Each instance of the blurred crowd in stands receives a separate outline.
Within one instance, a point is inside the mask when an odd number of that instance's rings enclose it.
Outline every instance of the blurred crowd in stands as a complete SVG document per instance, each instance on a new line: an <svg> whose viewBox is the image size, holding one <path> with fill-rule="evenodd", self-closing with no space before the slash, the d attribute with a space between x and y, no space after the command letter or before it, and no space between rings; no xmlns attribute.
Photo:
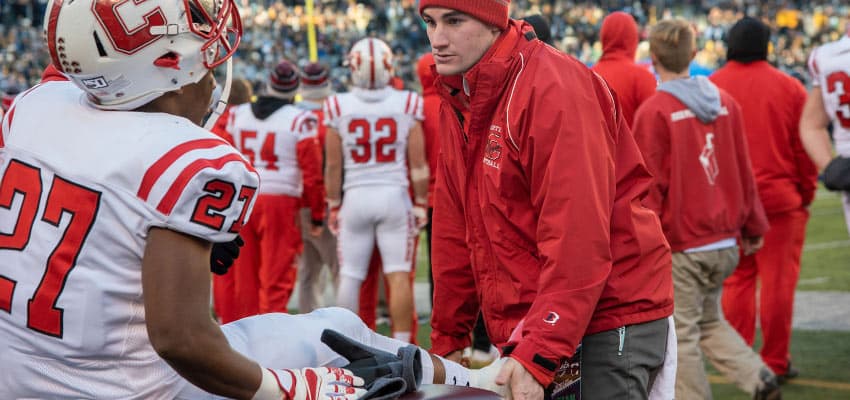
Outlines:
<svg viewBox="0 0 850 400"><path fill-rule="evenodd" d="M678 15L692 21L699 34L698 52L692 74L708 74L723 64L725 56L724 38L729 27L744 14L760 18L773 29L769 61L807 84L806 60L811 49L820 44L835 40L847 30L850 6L846 0L793 1L789 0L731 0L639 1L607 0L586 2L563 0L512 0L513 17L517 18L540 13L549 22L555 46L591 66L601 55L599 31L602 20L609 11L622 10L636 17L644 38L649 27L658 20ZM415 64L418 57L429 49L424 27L416 11L416 0L315 0L314 22L317 28L318 58L332 67L332 79L337 89L343 89L347 83L344 62L345 54L353 42L365 36L377 36L389 43L395 53L397 74L411 87L416 87ZM303 0L240 0L245 32L236 59L236 76L244 77L258 84L263 81L265 72L284 56L302 66L308 62L307 30L308 19ZM41 23L46 0L0 0L0 89L29 86L38 80L40 72L49 60L41 38ZM649 63L648 45L644 41L638 49L638 62Z"/></svg>

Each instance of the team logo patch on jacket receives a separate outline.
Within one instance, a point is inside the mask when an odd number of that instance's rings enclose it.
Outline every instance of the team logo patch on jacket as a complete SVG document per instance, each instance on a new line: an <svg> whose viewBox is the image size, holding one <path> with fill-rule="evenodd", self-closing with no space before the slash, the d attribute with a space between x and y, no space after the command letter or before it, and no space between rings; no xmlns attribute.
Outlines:
<svg viewBox="0 0 850 400"><path fill-rule="evenodd" d="M496 125L491 125L490 131L484 153L483 163L486 165L500 170L500 161L503 144L503 138L501 134L501 128Z"/></svg>
<svg viewBox="0 0 850 400"><path fill-rule="evenodd" d="M559 314L551 310L543 320L546 323L554 326L560 318Z"/></svg>

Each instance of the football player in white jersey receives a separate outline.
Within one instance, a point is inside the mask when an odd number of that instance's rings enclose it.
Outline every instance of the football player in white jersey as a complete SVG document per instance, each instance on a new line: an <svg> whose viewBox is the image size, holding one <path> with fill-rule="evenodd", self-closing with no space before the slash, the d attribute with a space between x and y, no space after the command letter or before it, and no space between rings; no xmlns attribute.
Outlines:
<svg viewBox="0 0 850 400"><path fill-rule="evenodd" d="M255 102L238 105L231 110L226 130L233 139L234 144L251 163L259 174L261 182L250 222L244 227L241 234L246 243L234 265L235 292L226 310L235 311L230 315L221 315L223 323L249 316L273 312L286 312L288 301L295 284L297 269L296 259L303 246L298 222L302 193L305 205L311 209L310 226L312 237L321 234L324 223L325 205L321 161L321 150L317 137L318 120L312 112L294 106L293 101L299 86L299 72L291 62L284 60L270 71L265 90Z"/></svg>
<svg viewBox="0 0 850 400"><path fill-rule="evenodd" d="M807 98L800 121L800 130L801 140L809 156L823 175L825 185L829 188L843 191L842 196L846 222L850 231L850 198L848 194L850 178L850 31L838 40L823 45L812 51L808 63L812 87ZM837 157L833 157L833 153L828 130L831 122L832 130Z"/></svg>
<svg viewBox="0 0 850 400"><path fill-rule="evenodd" d="M20 96L2 122L0 141L0 282L0 398L207 398L216 395L237 398L291 399L353 399L364 392L354 387L360 380L342 369L280 369L290 367L342 364L328 349L304 356L300 340L287 332L298 323L279 313L247 320L220 328L210 317L209 270L211 242L233 241L249 215L259 180L252 166L227 143L198 126L208 112L215 81L211 69L230 60L241 34L241 25L234 1L162 0L117 3L105 0L53 0L46 6L45 31L54 74ZM341 311L330 309L311 318L323 322ZM339 327L355 326L342 320Z"/></svg>
<svg viewBox="0 0 850 400"><path fill-rule="evenodd" d="M424 140L420 122L423 118L421 97L414 92L397 90L388 85L392 72L392 51L382 40L367 37L354 44L348 56L353 87L351 92L332 96L325 101L324 113L328 128L326 140L326 181L328 202L330 209L329 224L332 230L338 230L338 244L340 263L340 280L337 304L356 312L358 308L360 287L367 274L369 262L376 242L383 262L383 269L391 293L389 306L394 338L410 341L413 296L409 273L411 269L415 236L426 221L428 170L424 149ZM411 204L408 188L408 171L413 187L415 204Z"/></svg>

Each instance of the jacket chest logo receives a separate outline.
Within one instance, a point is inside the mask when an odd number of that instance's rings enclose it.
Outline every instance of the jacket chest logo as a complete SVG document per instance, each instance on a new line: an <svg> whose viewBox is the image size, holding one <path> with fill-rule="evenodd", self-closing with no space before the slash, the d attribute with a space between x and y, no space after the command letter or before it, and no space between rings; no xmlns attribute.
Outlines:
<svg viewBox="0 0 850 400"><path fill-rule="evenodd" d="M490 130L484 152L483 163L488 166L496 169L500 169L503 144L502 128L497 125L491 125Z"/></svg>

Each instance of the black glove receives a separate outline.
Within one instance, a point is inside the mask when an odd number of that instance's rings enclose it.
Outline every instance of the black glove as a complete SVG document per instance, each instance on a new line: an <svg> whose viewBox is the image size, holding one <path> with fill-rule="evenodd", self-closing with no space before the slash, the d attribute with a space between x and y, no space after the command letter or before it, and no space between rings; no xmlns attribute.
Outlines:
<svg viewBox="0 0 850 400"><path fill-rule="evenodd" d="M408 392L407 390L407 386L403 378L380 377L366 386L368 391L361 397L357 400L391 400L396 399Z"/></svg>
<svg viewBox="0 0 850 400"><path fill-rule="evenodd" d="M237 235L233 241L221 243L213 243L210 258L210 267L212 272L218 275L223 275L227 273L234 261L239 256L240 248L244 243L241 236Z"/></svg>
<svg viewBox="0 0 850 400"><path fill-rule="evenodd" d="M405 388L403 393L414 392L418 390L422 377L422 366L419 348L413 344L399 349L397 355L378 349L367 346L333 330L325 329L320 340L333 350L347 359L350 363L342 367L364 379L367 389L371 390L373 384L392 385L394 381L387 381L393 378L402 378Z"/></svg>
<svg viewBox="0 0 850 400"><path fill-rule="evenodd" d="M850 158L849 158L839 156L830 161L830 162L823 171L822 179L826 188L833 191L850 191Z"/></svg>

